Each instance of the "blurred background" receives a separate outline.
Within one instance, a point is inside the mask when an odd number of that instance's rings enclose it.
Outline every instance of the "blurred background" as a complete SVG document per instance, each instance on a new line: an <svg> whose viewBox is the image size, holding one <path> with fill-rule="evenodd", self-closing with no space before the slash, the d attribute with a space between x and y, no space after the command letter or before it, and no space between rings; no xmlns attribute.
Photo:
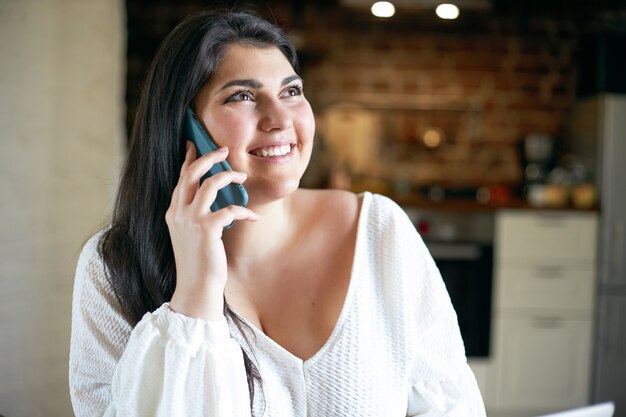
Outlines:
<svg viewBox="0 0 626 417"><path fill-rule="evenodd" d="M459 0L444 7L434 0L398 0L372 8L373 0L346 0L249 2L102 0L0 0L0 222L0 415L5 417L72 416L67 384L71 299L75 264L82 243L107 222L145 72L159 44L181 19L193 12L221 7L251 9L284 27L299 51L306 95L315 111L317 127L315 151L302 185L307 187L367 190L388 195L403 206L426 241L444 277L458 315L470 363L477 376L490 416L530 416L607 400L617 402L617 416L626 416L626 270L624 162L626 153L626 1Z"/></svg>

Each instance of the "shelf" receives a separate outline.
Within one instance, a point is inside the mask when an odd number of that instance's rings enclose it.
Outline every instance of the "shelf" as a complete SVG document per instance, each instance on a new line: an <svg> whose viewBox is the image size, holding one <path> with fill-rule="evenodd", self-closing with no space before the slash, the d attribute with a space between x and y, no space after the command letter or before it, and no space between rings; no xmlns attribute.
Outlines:
<svg viewBox="0 0 626 417"><path fill-rule="evenodd" d="M504 202L499 202L481 203L475 200L463 199L447 199L439 201L433 201L417 195L413 196L403 196L388 194L386 195L402 206L410 206L445 211L468 212L493 212L505 209L518 209L538 211L538 210L547 211L563 211L594 212L598 209L579 209L572 206L558 207L538 207L530 205L527 201L520 198L512 198Z"/></svg>

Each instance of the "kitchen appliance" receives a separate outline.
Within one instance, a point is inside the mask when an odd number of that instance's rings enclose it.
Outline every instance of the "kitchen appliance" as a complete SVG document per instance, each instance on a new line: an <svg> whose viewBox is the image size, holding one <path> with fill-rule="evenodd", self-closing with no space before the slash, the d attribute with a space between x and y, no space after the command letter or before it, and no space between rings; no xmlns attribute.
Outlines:
<svg viewBox="0 0 626 417"><path fill-rule="evenodd" d="M596 295L597 306L595 364L592 398L594 402L615 401L616 417L626 417L626 188L623 184L626 172L626 95L601 93L594 96L579 99L573 109L569 131L571 151L578 156L585 158L585 163L595 175L596 188L599 192L600 220L600 230L598 242L598 282Z"/></svg>
<svg viewBox="0 0 626 417"><path fill-rule="evenodd" d="M439 268L457 315L458 321L466 352L467 357L487 357L489 353L491 330L491 316L493 253L494 215L490 212L469 213L463 212L444 212L412 207L404 207L412 220Z"/></svg>
<svg viewBox="0 0 626 417"><path fill-rule="evenodd" d="M522 142L523 147L522 152L524 172L523 176L525 185L538 184L543 184L547 182L548 176L554 165L554 139L546 134L530 134L525 136Z"/></svg>

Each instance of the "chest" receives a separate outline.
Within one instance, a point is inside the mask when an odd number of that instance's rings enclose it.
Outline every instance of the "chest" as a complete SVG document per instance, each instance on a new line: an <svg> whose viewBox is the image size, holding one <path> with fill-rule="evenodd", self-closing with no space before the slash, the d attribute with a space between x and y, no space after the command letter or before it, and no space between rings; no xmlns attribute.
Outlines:
<svg viewBox="0 0 626 417"><path fill-rule="evenodd" d="M296 417L356 416L363 417L406 417L407 411L410 382L406 377L407 372L393 372L393 364L387 356L374 356L362 350L338 352L323 357L323 361L316 361L313 366L302 366L288 361L277 363L263 355L258 358L263 370L263 387L266 415Z"/></svg>
<svg viewBox="0 0 626 417"><path fill-rule="evenodd" d="M238 313L242 315L254 326L283 348L302 360L308 359L321 349L333 332L347 296L350 283L354 251L354 244L347 243L343 245L330 245L315 252L304 250L292 252L291 257L278 264L257 270L252 279L227 283L227 301ZM307 253L318 253L316 257L306 256Z"/></svg>
<svg viewBox="0 0 626 417"><path fill-rule="evenodd" d="M400 331L388 318L398 316L395 309L387 310L375 301L375 296L357 285L350 288L350 301L344 313L339 330L333 333L321 354L316 354L314 359L304 362L277 346L274 340L259 333L254 339L255 356L259 364L263 380L263 387L268 415L315 417L348 415L369 416L406 416L410 382L409 378L413 357L414 346L403 339L405 332ZM365 276L359 274L354 283L360 283Z"/></svg>

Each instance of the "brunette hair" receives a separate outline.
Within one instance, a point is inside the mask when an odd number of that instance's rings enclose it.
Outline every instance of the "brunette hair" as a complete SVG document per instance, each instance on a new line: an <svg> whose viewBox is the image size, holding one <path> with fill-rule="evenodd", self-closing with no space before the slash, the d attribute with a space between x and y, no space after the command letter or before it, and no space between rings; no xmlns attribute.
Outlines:
<svg viewBox="0 0 626 417"><path fill-rule="evenodd" d="M247 12L225 12L201 12L185 19L163 41L149 69L131 134L129 153L123 170L110 228L104 233L100 241L99 250L107 268L107 277L126 316L135 326L145 313L153 311L171 299L176 283L175 261L165 218L185 155L186 140L181 133L185 111L204 84L211 78L222 61L229 46L238 43L262 48L275 47L282 52L297 73L299 69L295 49L284 33L276 26L259 17ZM253 403L255 380L261 383L260 375L249 355L242 346L250 394L251 409ZM225 315L234 321L241 330L242 323L225 302Z"/></svg>

